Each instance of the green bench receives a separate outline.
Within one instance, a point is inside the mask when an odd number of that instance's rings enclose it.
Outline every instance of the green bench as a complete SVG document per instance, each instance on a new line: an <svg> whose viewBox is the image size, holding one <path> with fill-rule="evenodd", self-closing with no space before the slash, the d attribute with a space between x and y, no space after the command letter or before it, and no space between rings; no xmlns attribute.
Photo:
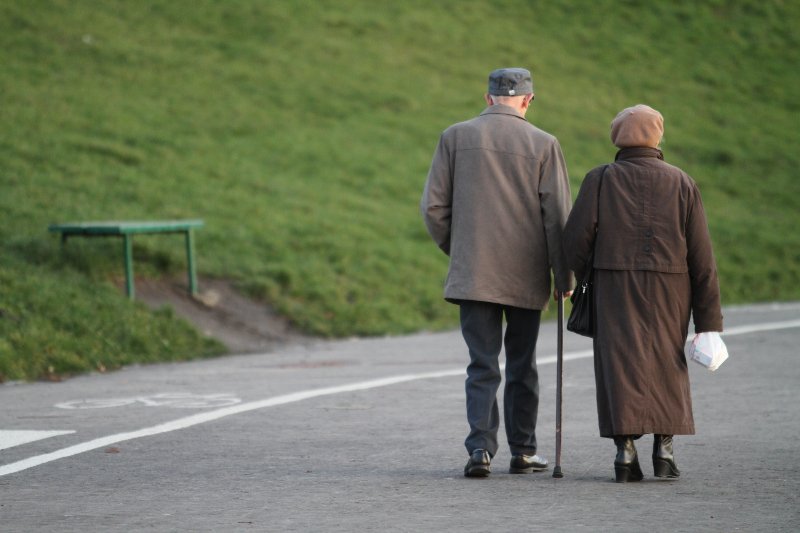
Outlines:
<svg viewBox="0 0 800 533"><path fill-rule="evenodd" d="M93 237L122 237L123 241L126 284L126 291L129 298L133 299L135 295L132 259L132 240L134 234L180 233L185 234L185 243L188 267L189 291L193 296L197 294L197 283L195 271L193 229L201 227L205 223L201 220L175 220L171 221L109 221L54 224L49 226L48 231L61 234L62 244L66 243L67 239L74 236Z"/></svg>

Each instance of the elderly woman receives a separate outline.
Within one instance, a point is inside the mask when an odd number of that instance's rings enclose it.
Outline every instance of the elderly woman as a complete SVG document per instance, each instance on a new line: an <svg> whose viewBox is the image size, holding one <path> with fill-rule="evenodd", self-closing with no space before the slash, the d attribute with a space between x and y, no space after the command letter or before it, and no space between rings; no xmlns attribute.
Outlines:
<svg viewBox="0 0 800 533"><path fill-rule="evenodd" d="M654 476L674 479L680 475L673 456L673 434L695 434L688 373L684 347L692 314L696 332L723 331L718 277L701 196L695 181L680 169L665 162L659 146L663 133L663 116L644 104L622 110L611 123L611 140L619 149L614 162L591 170L584 179L562 237L569 265L582 280L592 259L595 302L594 362L600 437L613 438L618 450L614 465L617 482L640 481L643 477L633 441L645 434L654 434L653 453Z"/></svg>

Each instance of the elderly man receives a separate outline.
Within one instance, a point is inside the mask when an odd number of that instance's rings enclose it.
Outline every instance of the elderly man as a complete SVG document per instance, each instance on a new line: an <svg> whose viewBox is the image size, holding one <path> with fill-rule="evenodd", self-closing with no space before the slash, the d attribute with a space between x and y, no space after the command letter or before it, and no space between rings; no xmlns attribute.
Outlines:
<svg viewBox="0 0 800 533"><path fill-rule="evenodd" d="M484 97L488 107L476 118L449 127L441 136L431 164L421 202L421 211L431 238L451 258L444 290L445 299L460 306L461 329L470 355L465 388L469 433L465 441L469 459L463 471L467 477L488 477L491 462L498 449L499 408L496 395L501 381L499 355L504 343L506 359L504 401L505 430L511 453L510 473L527 473L546 470L549 462L537 455L536 429L539 385L535 356L541 313L549 300L552 270L555 285L554 298L569 296L574 282L561 249L561 233L572 203L564 158L557 139L526 121L525 116L535 96L530 71L519 68L503 68L489 74L488 93ZM507 327L503 337L503 316Z"/></svg>

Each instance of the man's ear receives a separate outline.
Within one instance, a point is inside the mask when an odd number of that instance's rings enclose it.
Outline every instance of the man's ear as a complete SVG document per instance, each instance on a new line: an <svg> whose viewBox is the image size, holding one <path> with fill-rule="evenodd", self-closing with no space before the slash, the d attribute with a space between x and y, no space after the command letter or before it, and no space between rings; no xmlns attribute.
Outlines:
<svg viewBox="0 0 800 533"><path fill-rule="evenodd" d="M493 101L491 95L487 93L485 93L484 96L484 98L486 102L489 106L493 105Z"/></svg>

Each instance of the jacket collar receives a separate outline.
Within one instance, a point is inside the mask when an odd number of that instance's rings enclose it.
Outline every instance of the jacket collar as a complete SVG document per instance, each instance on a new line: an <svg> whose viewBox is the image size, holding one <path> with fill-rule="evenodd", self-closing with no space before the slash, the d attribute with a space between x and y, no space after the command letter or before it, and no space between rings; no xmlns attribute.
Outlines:
<svg viewBox="0 0 800 533"><path fill-rule="evenodd" d="M619 150L615 156L615 160L626 160L630 159L654 157L662 160L664 159L662 151L660 149L648 147L627 147Z"/></svg>
<svg viewBox="0 0 800 533"><path fill-rule="evenodd" d="M493 114L502 114L509 115L526 121L525 117L520 114L514 109L512 107L501 104L495 104L487 107L480 115Z"/></svg>

